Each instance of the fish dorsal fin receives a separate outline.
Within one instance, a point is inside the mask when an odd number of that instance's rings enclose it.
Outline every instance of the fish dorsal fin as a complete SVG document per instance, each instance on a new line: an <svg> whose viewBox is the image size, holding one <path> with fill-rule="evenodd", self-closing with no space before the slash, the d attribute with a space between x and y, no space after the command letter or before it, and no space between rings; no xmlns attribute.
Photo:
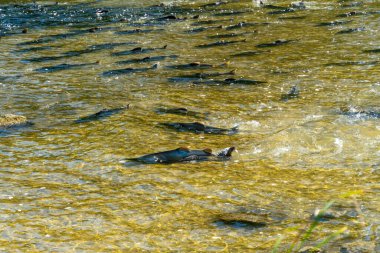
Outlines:
<svg viewBox="0 0 380 253"><path fill-rule="evenodd" d="M192 66L200 66L201 65L200 62L193 62L188 65Z"/></svg>
<svg viewBox="0 0 380 253"><path fill-rule="evenodd" d="M203 149L204 152L210 154L212 154L212 150L209 148L205 148L207 149Z"/></svg>
<svg viewBox="0 0 380 253"><path fill-rule="evenodd" d="M180 147L176 150L185 151L190 151L190 149L186 147Z"/></svg>

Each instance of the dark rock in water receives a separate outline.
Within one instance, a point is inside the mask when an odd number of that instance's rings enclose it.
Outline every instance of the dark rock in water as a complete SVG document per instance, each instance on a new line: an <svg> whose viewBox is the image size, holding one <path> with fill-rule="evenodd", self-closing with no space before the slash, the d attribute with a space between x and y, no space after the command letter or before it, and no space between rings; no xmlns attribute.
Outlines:
<svg viewBox="0 0 380 253"><path fill-rule="evenodd" d="M158 50L162 50L167 48L167 45L165 45L165 46L157 48L145 48L139 47L129 50L125 51L117 52L110 54L113 56L121 56L125 55L140 54L149 52Z"/></svg>
<svg viewBox="0 0 380 253"><path fill-rule="evenodd" d="M226 78L228 79L220 80L215 80L197 81L193 82L194 84L199 85L235 85L233 84L242 85L255 85L259 84L266 83L265 81L252 80L248 79L238 78L239 79L231 78Z"/></svg>
<svg viewBox="0 0 380 253"><path fill-rule="evenodd" d="M39 68L34 70L37 72L44 73L60 71L65 70L76 68L80 68L81 67L98 65L100 63L96 62L94 63L74 64L61 64L53 66Z"/></svg>
<svg viewBox="0 0 380 253"><path fill-rule="evenodd" d="M168 78L168 81L173 82L181 82L198 81L196 80L200 81L207 78L220 76L229 75L235 75L236 71L237 70L233 70L228 72L223 72L205 73L198 73L186 75L182 75Z"/></svg>
<svg viewBox="0 0 380 253"><path fill-rule="evenodd" d="M138 27L138 29L122 31L118 31L114 33L116 34L123 35L134 34L147 33L159 31L163 31L165 29L139 29Z"/></svg>
<svg viewBox="0 0 380 253"><path fill-rule="evenodd" d="M342 66L340 67L349 66L364 66L368 65L369 66L374 65L378 65L380 62L380 61L345 61L347 62L330 63L324 65L327 66Z"/></svg>
<svg viewBox="0 0 380 253"><path fill-rule="evenodd" d="M379 246L376 246L376 245L374 241L363 241L360 240L356 241L342 245L340 249L340 253L372 253L379 252Z"/></svg>
<svg viewBox="0 0 380 253"><path fill-rule="evenodd" d="M229 38L241 36L249 34L257 33L257 31L253 31L249 32L235 33L219 34L206 36L209 38L215 39L216 38Z"/></svg>
<svg viewBox="0 0 380 253"><path fill-rule="evenodd" d="M213 43L198 45L194 47L198 48L208 48L212 47L221 46L232 44L243 42L246 42L246 39L242 39L244 40L228 41L223 41L225 40L215 42Z"/></svg>
<svg viewBox="0 0 380 253"><path fill-rule="evenodd" d="M232 226L236 228L257 228L266 226L271 221L268 217L259 215L252 213L230 213L226 214L222 214L217 216L214 220L214 222L221 223Z"/></svg>
<svg viewBox="0 0 380 253"><path fill-rule="evenodd" d="M188 131L196 133L217 134L223 134L232 135L237 133L238 131L238 127L234 127L229 129L220 128L216 127L208 126L198 122L193 122L195 123L161 123L161 125L179 130L180 131Z"/></svg>
<svg viewBox="0 0 380 253"><path fill-rule="evenodd" d="M158 63L150 67L136 68L129 68L112 70L103 72L102 76L112 76L130 74L142 72L145 72L149 70L151 70L158 69L159 65Z"/></svg>
<svg viewBox="0 0 380 253"><path fill-rule="evenodd" d="M109 117L113 115L123 111L129 109L129 105L123 107L108 109L103 109L100 111L96 113L80 118L79 119L74 122L76 123L84 123L99 120L104 118Z"/></svg>
<svg viewBox="0 0 380 253"><path fill-rule="evenodd" d="M363 31L367 30L363 27L358 27L360 28L351 28L340 31L336 33L337 35L342 34L347 34L357 32Z"/></svg>
<svg viewBox="0 0 380 253"><path fill-rule="evenodd" d="M242 52L231 55L231 57L244 57L253 56L268 52L272 52L270 51L244 51L246 52Z"/></svg>
<svg viewBox="0 0 380 253"><path fill-rule="evenodd" d="M287 101L291 99L298 98L299 96L299 88L296 86L292 86L288 93L287 94L283 94L281 97L281 101Z"/></svg>
<svg viewBox="0 0 380 253"><path fill-rule="evenodd" d="M21 127L25 127L33 125L33 123L27 120L28 119L24 116L9 114L0 114L0 131L1 129L16 128Z"/></svg>
<svg viewBox="0 0 380 253"><path fill-rule="evenodd" d="M192 116L198 118L204 118L205 116L205 114L198 112L189 110L185 108L158 108L154 111L159 114L172 114L188 116Z"/></svg>
<svg viewBox="0 0 380 253"><path fill-rule="evenodd" d="M277 40L273 42L260 44L259 44L255 46L259 48L268 47L273 47L287 44L291 42L293 42L296 40L290 40L281 39Z"/></svg>
<svg viewBox="0 0 380 253"><path fill-rule="evenodd" d="M364 53L380 53L380 48L375 49L363 50Z"/></svg>
<svg viewBox="0 0 380 253"><path fill-rule="evenodd" d="M353 21L351 20L335 20L337 21L323 22L320 23L316 26L335 26L347 24Z"/></svg>
<svg viewBox="0 0 380 253"><path fill-rule="evenodd" d="M140 63L153 62L165 60L166 58L171 59L175 59L179 57L176 55L169 55L167 56L150 56L142 58L132 59L121 61L115 62L118 64L125 64Z"/></svg>
<svg viewBox="0 0 380 253"><path fill-rule="evenodd" d="M232 153L235 149L234 147L230 147L223 150L217 154L212 154L212 150L208 149L200 150L191 150L187 148L178 148L173 150L155 153L147 155L142 156L137 158L128 158L127 160L148 164L167 164L183 162L200 161L225 161L230 159Z"/></svg>

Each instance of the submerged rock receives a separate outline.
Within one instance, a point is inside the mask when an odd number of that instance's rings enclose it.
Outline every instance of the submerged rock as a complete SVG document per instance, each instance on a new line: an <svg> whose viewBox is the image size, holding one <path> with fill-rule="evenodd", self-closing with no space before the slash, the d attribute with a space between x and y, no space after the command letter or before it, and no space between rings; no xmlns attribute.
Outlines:
<svg viewBox="0 0 380 253"><path fill-rule="evenodd" d="M172 150L145 155L137 158L129 158L126 160L133 161L148 164L166 164L182 162L199 161L224 161L230 159L232 153L235 149L235 147L231 147L223 149L222 151L216 154L212 154L212 149L196 150L191 150L183 147Z"/></svg>
<svg viewBox="0 0 380 253"><path fill-rule="evenodd" d="M27 119L25 116L9 114L0 114L0 129L10 128L15 127L21 127L33 125L33 123L27 120Z"/></svg>

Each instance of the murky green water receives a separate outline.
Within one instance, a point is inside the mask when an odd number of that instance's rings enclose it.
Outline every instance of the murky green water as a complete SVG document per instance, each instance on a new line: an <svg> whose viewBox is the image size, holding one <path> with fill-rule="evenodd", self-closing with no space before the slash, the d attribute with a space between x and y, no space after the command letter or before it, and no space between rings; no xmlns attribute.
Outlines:
<svg viewBox="0 0 380 253"><path fill-rule="evenodd" d="M379 119L360 112L380 112L379 53L362 51L380 48L380 4L376 1L368 1L358 6L350 6L351 1L306 1L306 9L283 14L269 14L273 9L256 7L249 1L234 1L225 5L198 8L207 2L178 1L165 6L147 7L160 2L138 1L115 1L92 2L87 1L14 5L6 3L0 5L0 112L24 115L36 124L32 127L1 131L0 139L0 250L5 252L138 251L219 252L270 252L279 236L284 238L281 248L294 241L298 230L310 224L310 216L316 208L322 208L329 200L338 200L332 208L348 214L322 223L306 245L314 245L346 225L347 231L327 246L329 252L338 252L341 245L350 242L362 241L374 244L380 240L380 203L379 192L380 136ZM124 159L184 146L197 149L211 148L216 151L234 145L238 150L231 161L158 165L126 165L119 162ZM168 78L186 74L224 72L236 70L235 77L268 82L260 85L196 85L191 82L170 82ZM250 213L265 212L282 216L278 221L261 228L230 226L214 220L218 214L239 212ZM158 125L164 122L196 122L224 128L239 126L240 132L235 135L213 135L178 132ZM179 56L159 61L159 68L125 75L103 75L107 71L126 68L149 68L158 61L118 65L118 61L162 55ZM77 119L105 108L119 107L130 103L130 109L102 120L79 124L72 123ZM206 114L208 118L155 113L158 107L183 107ZM219 41L206 36L229 33L246 33L224 41L247 40L224 46L201 48L195 46ZM211 70L176 70L166 66L198 62L216 65ZM167 48L144 54L117 56L111 54L139 47L158 48ZM289 91L293 85L300 89L300 97L283 102L280 97ZM64 64L79 64L94 63L47 73L43 68ZM258 44L274 42L279 39L295 40L282 46L256 48ZM123 35L116 32L137 29L156 29L156 31ZM78 52L104 43L126 43L121 45L105 46L100 50ZM247 51L261 51L256 56L235 57L230 55ZM317 26L322 22L337 20L350 22L334 26ZM157 18L170 14L187 19L158 21ZM243 21L257 25L230 28ZM189 33L189 29L213 27L205 31ZM338 34L348 28L363 28L355 32ZM277 1L276 6L288 6L291 2ZM196 24L207 20L216 20L215 24ZM243 11L234 15L223 15L232 11ZM350 115L345 115L341 108L348 108ZM357 11L346 17L336 15ZM96 14L101 9L109 12ZM58 57L52 60L40 57Z"/></svg>

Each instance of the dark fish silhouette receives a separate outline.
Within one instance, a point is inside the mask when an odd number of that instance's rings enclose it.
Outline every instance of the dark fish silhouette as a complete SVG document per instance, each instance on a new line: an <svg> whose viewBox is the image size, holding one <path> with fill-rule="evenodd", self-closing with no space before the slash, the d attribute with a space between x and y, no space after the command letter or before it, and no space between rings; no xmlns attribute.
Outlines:
<svg viewBox="0 0 380 253"><path fill-rule="evenodd" d="M270 51L244 51L246 52L242 52L231 55L231 57L244 57L253 56L268 52L272 52Z"/></svg>
<svg viewBox="0 0 380 253"><path fill-rule="evenodd" d="M246 85L255 85L259 84L266 83L265 81L261 81L255 80L246 79L238 78L240 79L230 78L226 78L228 79L220 80L215 80L197 81L193 82L194 84L201 85L231 85L235 84Z"/></svg>
<svg viewBox="0 0 380 253"><path fill-rule="evenodd" d="M112 76L119 75L130 74L134 73L145 72L149 70L157 69L159 65L158 64L154 64L152 67L134 68L129 68L113 70L103 72L103 76Z"/></svg>
<svg viewBox="0 0 380 253"><path fill-rule="evenodd" d="M289 13L294 12L297 10L293 8L284 8L282 9L281 9L273 11L268 12L267 14L271 15L275 15Z"/></svg>
<svg viewBox="0 0 380 253"><path fill-rule="evenodd" d="M202 27L194 28L186 31L186 33L198 33L208 30L215 29L219 29L224 27L221 25L218 26L216 26Z"/></svg>
<svg viewBox="0 0 380 253"><path fill-rule="evenodd" d="M337 21L323 22L320 23L316 26L335 26L347 24L353 21L351 20L335 20Z"/></svg>
<svg viewBox="0 0 380 253"><path fill-rule="evenodd" d="M245 32L239 33L235 33L219 34L206 36L209 38L215 39L216 38L229 38L241 36L254 33L257 33L257 31L254 31L250 32Z"/></svg>
<svg viewBox="0 0 380 253"><path fill-rule="evenodd" d="M365 28L364 27L361 27L357 28L351 28L343 30L340 31L336 33L337 35L342 34L347 34L356 32L365 31Z"/></svg>
<svg viewBox="0 0 380 253"><path fill-rule="evenodd" d="M230 213L228 214L222 214L217 216L215 220L215 222L219 223L220 222L226 225L227 225L238 228L257 228L266 226L268 223L272 221L267 215L261 215L253 213Z"/></svg>
<svg viewBox="0 0 380 253"><path fill-rule="evenodd" d="M188 131L196 133L217 134L223 134L232 135L237 133L238 131L238 127L235 127L227 129L209 126L203 124L198 122L193 122L195 123L161 123L161 125L179 130L180 131Z"/></svg>
<svg viewBox="0 0 380 253"><path fill-rule="evenodd" d="M260 48L267 47L273 47L287 44L294 41L295 40L290 40L281 39L277 40L273 42L268 43L264 43L256 45L256 47Z"/></svg>
<svg viewBox="0 0 380 253"><path fill-rule="evenodd" d="M136 34L147 33L159 31L163 31L165 29L142 29L139 28L132 30L118 31L114 33L116 34L123 35Z"/></svg>
<svg viewBox="0 0 380 253"><path fill-rule="evenodd" d="M380 48L375 49L363 50L364 53L380 53Z"/></svg>
<svg viewBox="0 0 380 253"><path fill-rule="evenodd" d="M33 47L27 48L16 50L13 52L18 53L34 52L40 51L43 51L48 50L53 48L50 46L40 46L38 47Z"/></svg>
<svg viewBox="0 0 380 253"><path fill-rule="evenodd" d="M331 63L325 64L325 66L357 66L362 66L369 65L367 66L374 65L378 65L380 62L380 61L345 61L347 62L343 62Z"/></svg>
<svg viewBox="0 0 380 253"><path fill-rule="evenodd" d="M227 75L235 75L236 71L237 70L233 70L228 72L223 72L205 73L198 73L186 75L182 75L168 78L168 81L173 82L182 82L195 81L205 79L212 77L222 76Z"/></svg>
<svg viewBox="0 0 380 253"><path fill-rule="evenodd" d="M347 17L354 16L365 15L369 14L367 12L359 11L352 11L350 12L349 12L342 14L337 15L336 17Z"/></svg>
<svg viewBox="0 0 380 253"><path fill-rule="evenodd" d="M103 109L100 111L96 113L80 118L75 121L75 123L84 123L99 120L111 116L127 109L129 109L129 105L121 107L110 109Z"/></svg>
<svg viewBox="0 0 380 253"><path fill-rule="evenodd" d="M195 22L191 24L191 26L195 26L206 25L214 24L226 21L229 21L227 20L202 20Z"/></svg>
<svg viewBox="0 0 380 253"><path fill-rule="evenodd" d="M76 68L98 65L100 63L96 62L95 63L91 63L75 64L61 64L53 66L39 68L34 70L37 72L43 73L54 72L71 69Z"/></svg>
<svg viewBox="0 0 380 253"><path fill-rule="evenodd" d="M125 51L117 52L110 54L113 56L121 56L125 55L140 54L154 51L158 50L162 50L167 48L167 45L164 46L159 48L145 48L139 47L129 50Z"/></svg>
<svg viewBox="0 0 380 253"><path fill-rule="evenodd" d="M350 117L354 118L363 119L380 119L380 113L379 111L371 110L356 110L348 108L340 108L340 114Z"/></svg>
<svg viewBox="0 0 380 253"><path fill-rule="evenodd" d="M181 70L190 69L203 69L212 68L216 66L209 64L205 64L198 62L191 62L193 63L186 64L172 65L166 66L166 68L175 69L183 69Z"/></svg>
<svg viewBox="0 0 380 253"><path fill-rule="evenodd" d="M246 27L251 27L256 26L261 24L259 23L245 22L241 22L239 23L234 25L228 26L224 29L228 30L232 30L241 28Z"/></svg>
<svg viewBox="0 0 380 253"><path fill-rule="evenodd" d="M235 16L245 14L249 12L250 11L223 11L218 13L212 14L215 16Z"/></svg>
<svg viewBox="0 0 380 253"><path fill-rule="evenodd" d="M172 150L145 155L137 158L128 158L127 160L148 164L167 164L183 162L198 161L225 161L231 159L231 153L236 149L233 147L229 147L216 154L212 154L212 149L196 150L191 150L187 148L179 148Z"/></svg>
<svg viewBox="0 0 380 253"><path fill-rule="evenodd" d="M281 97L281 101L287 101L291 99L298 98L299 96L299 88L296 86L292 86L288 93L287 94L283 94Z"/></svg>
<svg viewBox="0 0 380 253"><path fill-rule="evenodd" d="M246 42L246 39L242 39L244 40L228 41L223 41L225 40L215 42L213 43L198 45L194 47L198 48L208 48L212 47L223 46L227 45L232 44L243 42Z"/></svg>
<svg viewBox="0 0 380 253"><path fill-rule="evenodd" d="M159 114L174 114L179 115L190 116L198 118L205 118L206 115L202 113L194 111L189 110L185 108L158 108L154 111Z"/></svg>
<svg viewBox="0 0 380 253"><path fill-rule="evenodd" d="M308 16L288 16L286 17L280 17L277 19L282 20L299 20L304 19Z"/></svg>
<svg viewBox="0 0 380 253"><path fill-rule="evenodd" d="M118 64L127 64L138 63L153 62L165 60L166 58L171 59L175 59L179 57L176 55L169 55L167 56L150 56L142 58L132 59L121 61L115 62Z"/></svg>

